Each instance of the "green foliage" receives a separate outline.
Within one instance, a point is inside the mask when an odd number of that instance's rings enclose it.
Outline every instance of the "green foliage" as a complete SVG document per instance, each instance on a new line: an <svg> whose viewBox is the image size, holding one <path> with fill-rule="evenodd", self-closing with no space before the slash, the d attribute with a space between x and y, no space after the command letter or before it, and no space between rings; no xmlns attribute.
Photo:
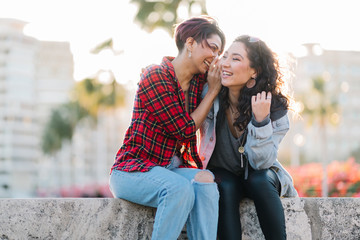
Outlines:
<svg viewBox="0 0 360 240"><path fill-rule="evenodd" d="M308 91L301 94L298 98L302 103L303 101L304 107L303 114L308 116L309 122L310 123L317 121L319 121L321 126L326 122L336 125L336 122L331 121L331 115L338 112L338 103L337 96L333 94L332 95L326 91L326 82L323 78L318 76L312 79L312 88Z"/></svg>
<svg viewBox="0 0 360 240"><path fill-rule="evenodd" d="M104 109L119 106L124 104L125 89L113 79L111 83L107 84L101 83L95 78L87 78L82 81L77 83L74 90L74 98L78 101L80 106L87 110L90 115L96 118L98 112L100 108Z"/></svg>
<svg viewBox="0 0 360 240"><path fill-rule="evenodd" d="M47 154L52 154L61 149L63 140L71 140L75 128L77 123L84 117L88 116L87 110L81 107L78 102L70 102L64 104L53 110L51 114L50 119L47 123L43 134L42 147L43 152Z"/></svg>
<svg viewBox="0 0 360 240"><path fill-rule="evenodd" d="M355 149L350 153L349 157L354 157L356 162L359 163L360 163L360 147L359 147Z"/></svg>
<svg viewBox="0 0 360 240"><path fill-rule="evenodd" d="M316 188L312 186L308 188L305 193L306 193L306 196L311 197L316 197L317 195Z"/></svg>
<svg viewBox="0 0 360 240"><path fill-rule="evenodd" d="M356 182L351 185L350 186L347 191L349 194L349 196L351 196L355 194L360 192L360 182Z"/></svg>
<svg viewBox="0 0 360 240"><path fill-rule="evenodd" d="M93 54L97 54L103 50L106 49L113 49L113 39L109 39L99 44L91 51Z"/></svg>
<svg viewBox="0 0 360 240"><path fill-rule="evenodd" d="M325 93L325 80L321 77L315 77L313 80L313 88L321 94L324 95Z"/></svg>
<svg viewBox="0 0 360 240"><path fill-rule="evenodd" d="M63 140L71 140L77 124L84 118L90 118L94 121L96 121L99 110L113 109L124 104L125 89L113 79L112 83L106 84L101 83L95 78L88 78L76 83L73 93L73 101L64 104L53 110L49 120L45 127L42 140L42 149L45 154L52 154L61 149Z"/></svg>
<svg viewBox="0 0 360 240"><path fill-rule="evenodd" d="M193 16L193 6L197 5L200 6L201 12L202 15L207 14L205 0L158 0L160 1L152 0L132 0L131 2L136 4L139 6L138 11L135 17L135 21L139 23L144 30L151 32L156 28L164 28L171 36L173 33L173 28L174 24L178 23L182 19L178 19L177 11L180 4L187 6L189 16Z"/></svg>
<svg viewBox="0 0 360 240"><path fill-rule="evenodd" d="M46 126L43 135L42 148L44 153L48 154L52 154L61 149L63 140L71 140L73 135L74 130L79 121L85 118L89 117L96 120L99 110L111 109L124 104L125 89L113 79L110 84L104 84L99 82L97 78L87 78L82 81L77 83L73 92L73 100L54 109ZM151 32L156 28L164 28L171 36L173 33L173 26L183 19L178 19L177 11L180 5L187 6L188 16L193 16L193 7L197 5L200 6L201 14L207 14L205 0L132 0L132 3L138 4L139 7L135 19L145 30ZM123 52L121 51L115 51L113 47L113 39L109 39L96 46L91 52L97 54L106 49L112 50L115 56Z"/></svg>

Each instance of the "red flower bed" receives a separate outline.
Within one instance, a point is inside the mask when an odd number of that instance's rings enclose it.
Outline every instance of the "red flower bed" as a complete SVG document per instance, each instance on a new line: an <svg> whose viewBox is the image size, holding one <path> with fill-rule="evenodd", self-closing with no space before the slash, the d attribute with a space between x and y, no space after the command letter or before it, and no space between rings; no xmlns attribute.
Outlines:
<svg viewBox="0 0 360 240"><path fill-rule="evenodd" d="M360 164L356 163L354 158L350 158L344 162L333 161L328 165L327 174L328 178L327 180L329 193L329 197L360 197ZM297 167L287 167L287 169L293 178L295 186L298 192L300 197L321 197L323 173L322 164L320 163L310 163Z"/></svg>

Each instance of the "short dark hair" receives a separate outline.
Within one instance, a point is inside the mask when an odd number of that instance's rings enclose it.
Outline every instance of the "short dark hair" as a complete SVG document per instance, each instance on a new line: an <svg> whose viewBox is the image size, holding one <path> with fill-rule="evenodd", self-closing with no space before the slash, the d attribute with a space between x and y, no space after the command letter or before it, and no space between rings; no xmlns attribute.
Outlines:
<svg viewBox="0 0 360 240"><path fill-rule="evenodd" d="M220 51L221 54L224 50L225 42L225 35L219 27L217 21L213 18L209 16L202 16L198 17L194 17L184 21L177 25L176 24L174 36L179 53L183 50L186 40L190 37L194 38L195 41L199 43L199 42L208 44L206 40L208 38L212 35L215 34L219 36L221 40L222 44Z"/></svg>

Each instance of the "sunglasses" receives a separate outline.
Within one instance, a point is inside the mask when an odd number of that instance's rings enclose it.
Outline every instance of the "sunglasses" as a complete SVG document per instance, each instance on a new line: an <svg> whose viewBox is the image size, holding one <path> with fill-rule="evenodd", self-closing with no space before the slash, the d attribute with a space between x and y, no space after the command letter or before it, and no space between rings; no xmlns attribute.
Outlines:
<svg viewBox="0 0 360 240"><path fill-rule="evenodd" d="M249 36L247 38L248 42L253 43L261 41L260 40L260 38Z"/></svg>
<svg viewBox="0 0 360 240"><path fill-rule="evenodd" d="M243 35L237 38L239 39L243 39L249 42L250 43L260 42L261 40L260 38L247 35Z"/></svg>
<svg viewBox="0 0 360 240"><path fill-rule="evenodd" d="M250 43L257 43L257 48L260 55L260 57L262 53L261 40L260 38L247 35L244 35L239 38L242 39L243 39Z"/></svg>

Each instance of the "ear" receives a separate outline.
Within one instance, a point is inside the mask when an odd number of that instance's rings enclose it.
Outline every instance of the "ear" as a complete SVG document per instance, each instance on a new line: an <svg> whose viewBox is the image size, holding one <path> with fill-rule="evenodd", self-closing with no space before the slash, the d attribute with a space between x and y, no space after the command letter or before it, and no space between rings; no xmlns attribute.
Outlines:
<svg viewBox="0 0 360 240"><path fill-rule="evenodd" d="M257 71L256 73L255 69L251 69L252 72L251 77L252 79L256 79L257 75Z"/></svg>
<svg viewBox="0 0 360 240"><path fill-rule="evenodd" d="M195 39L191 37L188 37L186 40L185 44L186 50L192 51L194 46L194 43L196 43Z"/></svg>

